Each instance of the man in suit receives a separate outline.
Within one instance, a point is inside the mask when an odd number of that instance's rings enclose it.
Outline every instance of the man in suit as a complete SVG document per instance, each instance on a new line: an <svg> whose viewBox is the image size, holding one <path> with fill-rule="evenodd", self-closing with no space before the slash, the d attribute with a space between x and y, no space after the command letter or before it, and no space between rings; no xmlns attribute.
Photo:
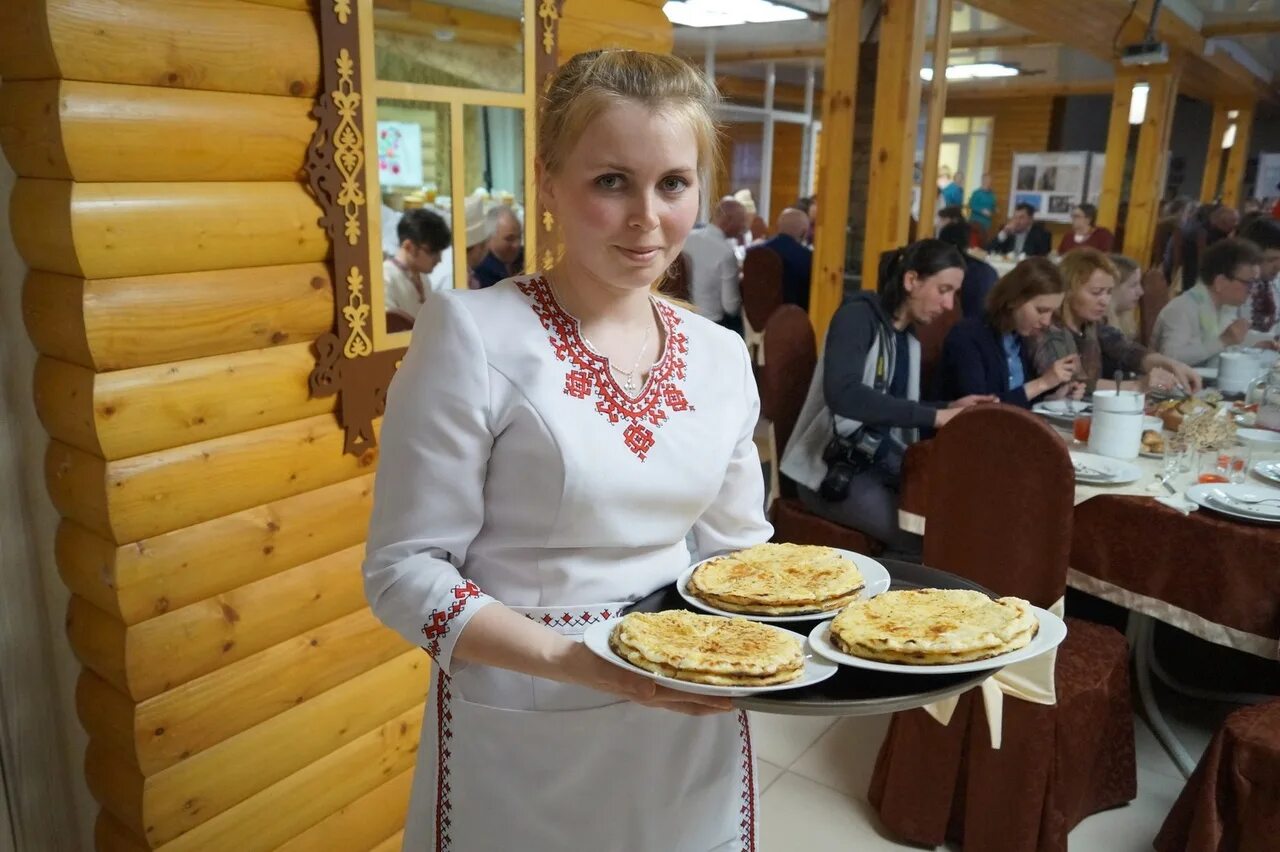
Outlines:
<svg viewBox="0 0 1280 852"><path fill-rule="evenodd" d="M1035 256L1046 256L1051 252L1052 240L1050 232L1041 224L1035 221L1035 207L1026 203L1020 203L1016 207L1013 215L993 240L988 244L987 249L990 253Z"/></svg>
<svg viewBox="0 0 1280 852"><path fill-rule="evenodd" d="M793 207L782 212L777 221L777 234L762 245L775 251L782 258L783 276L783 298L785 303L795 304L808 311L812 261L812 251L801 242L809 230L810 220L806 213Z"/></svg>
<svg viewBox="0 0 1280 852"><path fill-rule="evenodd" d="M487 251L482 261L473 271L481 288L486 288L518 273L523 250L522 239L522 228L519 220L512 209L506 205L498 204L486 213L486 230L488 234Z"/></svg>

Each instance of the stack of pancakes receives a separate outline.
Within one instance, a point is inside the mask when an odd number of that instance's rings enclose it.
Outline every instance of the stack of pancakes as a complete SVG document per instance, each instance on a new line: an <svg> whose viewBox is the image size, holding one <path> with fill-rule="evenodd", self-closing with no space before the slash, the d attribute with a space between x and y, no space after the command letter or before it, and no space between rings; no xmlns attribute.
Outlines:
<svg viewBox="0 0 1280 852"><path fill-rule="evenodd" d="M872 599L852 603L831 622L830 633L832 645L849 655L877 661L915 665L933 665L968 662L1000 655L1026 646L1037 633L1039 622L1029 603L1019 598L1005 597L994 600L977 591L949 589L913 589L887 592Z"/></svg>
<svg viewBox="0 0 1280 852"><path fill-rule="evenodd" d="M790 615L835 610L853 601L864 586L863 577L854 563L835 550L825 547L769 542L702 563L694 570L687 584L688 593L715 608L732 612L767 615Z"/></svg>
<svg viewBox="0 0 1280 852"><path fill-rule="evenodd" d="M742 619L697 614L685 611L666 611L657 613L630 613L619 621L610 634L610 646L614 652L635 666L666 677L698 683L723 686L762 686L785 683L799 678L803 674L804 660L800 638L782 630Z"/></svg>

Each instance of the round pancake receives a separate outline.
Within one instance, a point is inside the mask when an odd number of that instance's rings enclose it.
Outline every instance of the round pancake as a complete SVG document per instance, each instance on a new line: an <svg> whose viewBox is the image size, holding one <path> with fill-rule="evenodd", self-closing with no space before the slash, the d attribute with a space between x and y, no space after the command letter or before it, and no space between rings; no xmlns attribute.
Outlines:
<svg viewBox="0 0 1280 852"><path fill-rule="evenodd" d="M640 660L683 672L736 676L762 677L803 668L803 653L800 638L788 632L746 620L673 610L657 613L629 613L611 631L611 644L615 649L622 648L628 660L638 665Z"/></svg>
<svg viewBox="0 0 1280 852"><path fill-rule="evenodd" d="M828 612L842 608L857 599L860 589L852 594L813 604L781 605L773 606L762 604L744 604L734 600L727 600L711 595L697 595L698 599L718 609L737 613L781 616Z"/></svg>
<svg viewBox="0 0 1280 852"><path fill-rule="evenodd" d="M823 602L852 595L863 587L865 581L853 562L830 548L782 543L767 543L705 562L693 571L688 584L689 593L699 597L710 597L744 606L761 605L768 606L820 608Z"/></svg>
<svg viewBox="0 0 1280 852"><path fill-rule="evenodd" d="M1005 645L996 648L980 649L966 653L954 653L898 652L862 646L851 646L832 635L832 644L838 649L849 655L880 662L925 666L950 664L970 662L994 657L1025 647L1034 637L1038 631L1038 623L1035 627L1017 636Z"/></svg>
<svg viewBox="0 0 1280 852"><path fill-rule="evenodd" d="M1027 601L1010 597L993 600L983 593L966 590L914 589L887 592L873 599L855 601L833 619L830 631L843 647L898 654L929 656L935 654L966 656L976 653L990 655L1011 650L1008 645L1028 633L1033 636L1038 622Z"/></svg>
<svg viewBox="0 0 1280 852"><path fill-rule="evenodd" d="M676 668L647 660L633 649L628 648L619 641L615 632L610 637L610 646L617 654L638 667L669 678L720 686L768 686L792 681L802 676L804 669L803 665L771 675L756 676L719 674L676 669Z"/></svg>

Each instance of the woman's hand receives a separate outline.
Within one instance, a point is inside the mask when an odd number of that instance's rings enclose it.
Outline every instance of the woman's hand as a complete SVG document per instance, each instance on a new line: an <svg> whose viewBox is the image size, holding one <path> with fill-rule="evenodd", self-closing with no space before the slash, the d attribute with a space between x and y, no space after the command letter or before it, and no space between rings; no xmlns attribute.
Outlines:
<svg viewBox="0 0 1280 852"><path fill-rule="evenodd" d="M960 398L949 404L947 408L936 410L934 428L941 428L963 410L977 404L999 402L998 397L991 395L971 395Z"/></svg>
<svg viewBox="0 0 1280 852"><path fill-rule="evenodd" d="M1081 360L1079 354L1072 354L1056 360L1040 378L1047 383L1049 389L1055 388L1070 381L1077 376L1081 369Z"/></svg>
<svg viewBox="0 0 1280 852"><path fill-rule="evenodd" d="M581 643L571 642L572 646L564 650L560 666L565 681L615 695L642 705L669 710L687 715L702 716L730 711L734 708L728 698L687 693L662 686L647 677L627 670L603 660Z"/></svg>
<svg viewBox="0 0 1280 852"><path fill-rule="evenodd" d="M1151 389L1165 390L1177 386L1181 386L1193 394L1203 388L1201 376L1189 366L1166 356L1151 353L1143 361L1143 367L1146 374L1146 386Z"/></svg>

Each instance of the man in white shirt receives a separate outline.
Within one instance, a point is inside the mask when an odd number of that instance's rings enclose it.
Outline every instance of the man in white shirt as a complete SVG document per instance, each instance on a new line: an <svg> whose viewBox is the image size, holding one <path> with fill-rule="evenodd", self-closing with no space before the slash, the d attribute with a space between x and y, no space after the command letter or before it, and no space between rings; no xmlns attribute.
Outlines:
<svg viewBox="0 0 1280 852"><path fill-rule="evenodd" d="M426 278L440 261L442 252L450 246L451 234L442 217L433 211L419 208L406 211L397 225L397 236L400 242L395 254L384 262L383 273L385 305L389 328L393 330L406 325L411 328L431 286Z"/></svg>
<svg viewBox="0 0 1280 852"><path fill-rule="evenodd" d="M740 268L732 242L744 233L747 226L747 211L743 204L730 197L721 200L712 213L710 224L689 234L684 247L691 269L691 299L700 314L718 323L729 324L735 321L741 307Z"/></svg>

